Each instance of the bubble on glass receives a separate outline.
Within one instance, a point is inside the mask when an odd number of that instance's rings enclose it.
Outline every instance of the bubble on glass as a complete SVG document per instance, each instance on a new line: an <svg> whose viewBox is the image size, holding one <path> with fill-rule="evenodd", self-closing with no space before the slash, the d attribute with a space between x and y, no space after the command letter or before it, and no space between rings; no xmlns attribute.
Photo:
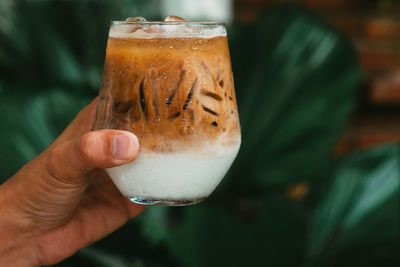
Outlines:
<svg viewBox="0 0 400 267"><path fill-rule="evenodd" d="M187 21L182 18L177 16L169 16L167 17L166 17L164 21L169 22L174 22L174 21L178 22L183 21Z"/></svg>

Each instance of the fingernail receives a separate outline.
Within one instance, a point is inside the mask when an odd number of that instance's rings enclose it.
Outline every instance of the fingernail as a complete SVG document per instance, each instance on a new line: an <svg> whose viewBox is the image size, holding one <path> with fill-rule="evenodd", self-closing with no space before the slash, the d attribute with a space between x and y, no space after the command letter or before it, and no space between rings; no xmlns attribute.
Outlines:
<svg viewBox="0 0 400 267"><path fill-rule="evenodd" d="M112 153L114 158L122 160L127 159L131 157L133 152L132 145L132 139L129 135L125 134L118 134L120 135L115 135L113 138L113 149Z"/></svg>

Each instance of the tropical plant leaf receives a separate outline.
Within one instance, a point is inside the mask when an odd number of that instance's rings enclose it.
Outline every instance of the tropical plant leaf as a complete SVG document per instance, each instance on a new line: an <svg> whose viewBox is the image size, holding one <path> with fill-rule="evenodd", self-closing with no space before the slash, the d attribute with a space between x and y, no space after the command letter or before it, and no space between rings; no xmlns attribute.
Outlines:
<svg viewBox="0 0 400 267"><path fill-rule="evenodd" d="M334 261L335 255L361 246L367 251L367 247L395 245L400 237L400 147L395 145L387 145L350 155L341 160L337 168L332 181L325 185L326 189L321 192L323 196L314 214L311 229L309 254L312 260L322 259ZM369 259L375 255L364 255Z"/></svg>
<svg viewBox="0 0 400 267"><path fill-rule="evenodd" d="M185 266L295 266L303 261L302 249L305 238L305 218L300 210L288 200L277 194L271 196L250 198L237 201L232 200L232 206L220 205L209 202L179 211L180 215L170 222L168 226L169 231L166 242L171 253ZM288 253L292 257L287 257Z"/></svg>
<svg viewBox="0 0 400 267"><path fill-rule="evenodd" d="M17 86L27 89L36 90L49 90L55 87L68 88L72 90L80 91L84 90L94 93L98 92L108 30L111 19L120 17L120 1L95 1L91 0L75 1L30 1L16 0L7 5L0 6L0 11L7 11L7 16L3 18L6 23L0 29L0 80L6 91Z"/></svg>
<svg viewBox="0 0 400 267"><path fill-rule="evenodd" d="M271 9L258 21L249 27L238 28L240 32L233 31L234 39L231 43L232 58L239 104L239 113L242 126L242 147L232 173L238 185L242 184L241 179L247 177L248 184L255 183L259 185L276 184L314 177L330 163L333 148L345 126L352 108L360 77L360 69L355 51L350 41L314 15L296 6L283 5Z"/></svg>
<svg viewBox="0 0 400 267"><path fill-rule="evenodd" d="M25 164L43 150L57 137L73 118L78 111L86 104L90 102L90 96L73 94L64 91L56 90L34 94L22 89L18 89L16 94L4 93L0 95L0 121L2 125L0 129L0 151L7 151L7 153L0 153L0 160L1 164L0 173L0 183L3 182Z"/></svg>

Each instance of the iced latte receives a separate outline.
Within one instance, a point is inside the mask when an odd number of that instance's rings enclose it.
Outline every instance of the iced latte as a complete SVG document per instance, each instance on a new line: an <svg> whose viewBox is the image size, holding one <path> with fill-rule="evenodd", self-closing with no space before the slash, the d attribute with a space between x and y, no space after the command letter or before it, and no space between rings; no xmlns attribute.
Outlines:
<svg viewBox="0 0 400 267"><path fill-rule="evenodd" d="M130 131L138 137L140 144L140 151L136 161L106 170L123 195L137 203L153 205L184 205L196 203L204 199L215 189L230 167L238 152L241 140L235 93L225 26L217 23L196 23L180 21L152 22L131 20L122 22L112 22L108 40L102 85L99 98L95 129L118 129Z"/></svg>

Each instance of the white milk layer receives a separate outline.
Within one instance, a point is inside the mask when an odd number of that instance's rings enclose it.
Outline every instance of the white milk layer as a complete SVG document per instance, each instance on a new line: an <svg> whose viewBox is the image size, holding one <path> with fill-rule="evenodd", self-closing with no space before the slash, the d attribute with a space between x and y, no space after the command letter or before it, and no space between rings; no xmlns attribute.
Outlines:
<svg viewBox="0 0 400 267"><path fill-rule="evenodd" d="M175 23L171 23L153 24L140 24L130 23L114 24L110 29L109 36L116 38L138 38L142 39L163 38L211 38L221 36L228 36L225 27L221 24L209 24L183 23Z"/></svg>
<svg viewBox="0 0 400 267"><path fill-rule="evenodd" d="M239 141L237 145L229 146L225 146L217 145L208 147L200 152L182 151L170 153L140 153L136 160L130 163L117 167L106 169L107 172L123 195L130 198L134 197L165 200L188 200L207 197L218 185L232 164L238 152L240 145Z"/></svg>

